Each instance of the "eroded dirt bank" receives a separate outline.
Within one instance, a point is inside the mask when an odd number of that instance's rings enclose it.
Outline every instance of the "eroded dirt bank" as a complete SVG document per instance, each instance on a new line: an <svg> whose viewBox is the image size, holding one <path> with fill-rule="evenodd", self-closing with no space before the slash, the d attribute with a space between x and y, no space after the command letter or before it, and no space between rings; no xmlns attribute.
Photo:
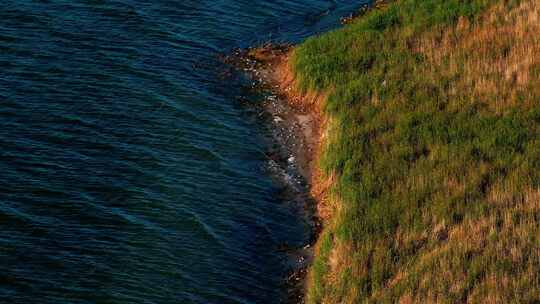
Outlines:
<svg viewBox="0 0 540 304"><path fill-rule="evenodd" d="M325 219L329 217L326 194L330 181L324 179L318 166L318 161L324 142L327 122L322 114L322 107L326 96L309 92L300 92L297 88L294 76L290 63L295 48L288 45L274 45L268 44L260 47L237 51L225 58L226 62L243 71L251 78L253 87L266 92L264 104L264 111L270 115L269 122L274 138L281 148L267 155L271 162L280 162L289 168L290 174L298 174L302 181L303 189L297 189L297 193L302 193L306 206L310 210L306 213L312 226L312 236L307 244L302 248L289 250L289 254L293 257L294 262L293 269L287 279L288 291L287 303L303 303L309 267L312 261L314 246Z"/></svg>

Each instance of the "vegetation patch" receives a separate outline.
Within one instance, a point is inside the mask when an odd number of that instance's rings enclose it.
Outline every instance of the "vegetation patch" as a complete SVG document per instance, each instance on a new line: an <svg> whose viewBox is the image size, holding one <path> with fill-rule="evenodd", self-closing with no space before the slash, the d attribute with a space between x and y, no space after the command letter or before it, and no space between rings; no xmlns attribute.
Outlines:
<svg viewBox="0 0 540 304"><path fill-rule="evenodd" d="M370 12L343 28L308 40L294 51L292 65L300 90L329 93L324 111L330 118L332 132L327 139L320 166L334 181L332 191L341 204L320 238L317 257L312 267L308 298L310 303L418 303L429 302L452 303L532 303L540 300L540 105L540 4L533 0L400 0Z"/></svg>

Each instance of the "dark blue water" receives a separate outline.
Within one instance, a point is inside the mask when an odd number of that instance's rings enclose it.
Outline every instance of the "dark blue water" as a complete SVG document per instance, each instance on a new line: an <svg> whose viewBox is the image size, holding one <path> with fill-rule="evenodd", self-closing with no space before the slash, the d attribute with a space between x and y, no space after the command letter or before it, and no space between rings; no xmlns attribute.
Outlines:
<svg viewBox="0 0 540 304"><path fill-rule="evenodd" d="M301 246L309 236L309 227L294 204L288 204L266 167L265 152L271 144L254 108L246 104L245 89L240 79L221 77L223 67L216 55L267 40L294 42L337 25L339 17L359 6L362 1L292 0L152 0L2 0L0 9L0 303L280 303L285 291L283 279L287 271L287 254L279 250L281 245ZM257 98L248 99L248 104L257 104Z"/></svg>

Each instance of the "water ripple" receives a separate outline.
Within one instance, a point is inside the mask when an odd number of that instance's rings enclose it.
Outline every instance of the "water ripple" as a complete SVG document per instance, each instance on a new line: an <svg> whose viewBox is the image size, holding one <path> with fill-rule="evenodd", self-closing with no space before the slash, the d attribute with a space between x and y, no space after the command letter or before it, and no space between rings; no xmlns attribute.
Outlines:
<svg viewBox="0 0 540 304"><path fill-rule="evenodd" d="M340 15L359 5L358 1L298 0L257 1L247 0L151 0L7 0L2 2L0 15L0 222L0 303L279 303L282 298L287 256L277 250L282 244L301 245L308 236L307 226L293 206L285 203L264 168L268 143L254 111L235 103L236 97L245 94L242 80L224 80L219 76L221 66L217 54L270 39L277 41L297 41L335 26Z"/></svg>

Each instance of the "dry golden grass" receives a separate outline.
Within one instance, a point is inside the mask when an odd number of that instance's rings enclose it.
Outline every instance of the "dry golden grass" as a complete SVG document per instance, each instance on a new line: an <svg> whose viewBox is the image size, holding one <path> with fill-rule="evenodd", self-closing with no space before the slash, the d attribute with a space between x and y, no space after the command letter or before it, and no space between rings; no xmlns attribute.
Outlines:
<svg viewBox="0 0 540 304"><path fill-rule="evenodd" d="M478 102L486 105L492 110L501 112L527 99L523 96L531 93L531 89L538 93L538 73L540 69L540 14L540 1L523 1L519 6L509 11L507 5L502 3L490 9L475 23L471 23L467 17L462 17L454 27L442 27L423 37L418 43L417 50L426 56L431 65L431 72L435 75L442 72L446 76L459 79L447 90L455 96L470 94L475 97Z"/></svg>

